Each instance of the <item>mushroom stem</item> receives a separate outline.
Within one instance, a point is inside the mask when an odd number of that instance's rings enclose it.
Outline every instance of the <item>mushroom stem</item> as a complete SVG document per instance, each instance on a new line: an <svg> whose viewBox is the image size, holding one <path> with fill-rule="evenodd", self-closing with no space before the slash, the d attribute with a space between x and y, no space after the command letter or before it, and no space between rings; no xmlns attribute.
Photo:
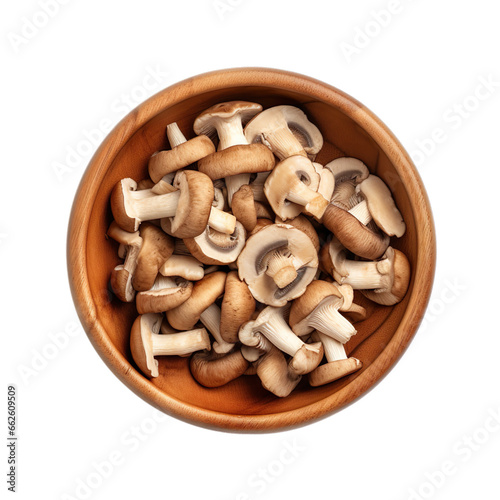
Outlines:
<svg viewBox="0 0 500 500"><path fill-rule="evenodd" d="M305 207L306 211L315 217L320 218L322 217L329 202L324 197L308 187L302 182L297 182L286 196L289 201Z"/></svg>
<svg viewBox="0 0 500 500"><path fill-rule="evenodd" d="M219 139L219 143L218 150L223 150L236 145L247 145L249 144L243 132L243 128L240 115L236 115L230 120L218 120L215 125Z"/></svg>
<svg viewBox="0 0 500 500"><path fill-rule="evenodd" d="M172 149L183 143L187 142L186 138L180 129L176 122L174 122L166 126L166 131L169 143Z"/></svg>
<svg viewBox="0 0 500 500"><path fill-rule="evenodd" d="M348 211L352 215L363 224L366 225L373 219L368 209L368 205L366 201L367 200L363 200Z"/></svg>
<svg viewBox="0 0 500 500"><path fill-rule="evenodd" d="M133 200L133 212L135 217L144 221L168 217L173 217L176 213L177 208L180 196L180 190L165 194L159 195L154 195L148 190L143 190L141 191L134 191L130 193ZM149 191L147 197L143 194Z"/></svg>
<svg viewBox="0 0 500 500"><path fill-rule="evenodd" d="M317 330L313 332L312 337L314 341L319 341L323 344L326 360L330 362L347 359L347 356L345 351L344 344L325 334Z"/></svg>
<svg viewBox="0 0 500 500"><path fill-rule="evenodd" d="M273 153L281 160L294 155L308 156L300 142L289 129L285 122L274 130L272 134L262 133L264 143L269 146Z"/></svg>
<svg viewBox="0 0 500 500"><path fill-rule="evenodd" d="M217 231L226 234L233 234L235 230L236 224L236 218L234 215L230 214L212 206L208 222L208 225Z"/></svg>
<svg viewBox="0 0 500 500"><path fill-rule="evenodd" d="M277 249L269 254L268 253L266 274L271 277L280 289L284 288L295 280L297 276L297 272L294 265L294 258L290 251L286 252L287 249Z"/></svg>
<svg viewBox="0 0 500 500"><path fill-rule="evenodd" d="M347 274L346 278L343 280L342 284L349 284L354 289L364 290L367 289L378 289L388 287L388 276L380 272L379 268L381 261L360 261L346 260L344 264Z"/></svg>
<svg viewBox="0 0 500 500"><path fill-rule="evenodd" d="M249 184L250 178L250 173L242 173L231 176L227 177L226 176L225 180L227 191L228 202L230 207L232 206L232 199L234 194L239 190L241 186Z"/></svg>
<svg viewBox="0 0 500 500"><path fill-rule="evenodd" d="M259 331L273 344L282 351L292 356L294 356L297 352L304 344L299 337L295 335L281 314L277 312L278 313L269 316L268 321L259 325Z"/></svg>
<svg viewBox="0 0 500 500"><path fill-rule="evenodd" d="M216 304L212 304L200 314L200 320L213 336L215 340L213 348L216 353L226 353L232 350L235 344L226 342L222 337L220 331L221 310Z"/></svg>
<svg viewBox="0 0 500 500"><path fill-rule="evenodd" d="M188 354L200 350L210 350L210 343L207 332L205 328L198 329L166 335L152 333L151 336L153 356L172 355L179 355Z"/></svg>
<svg viewBox="0 0 500 500"><path fill-rule="evenodd" d="M305 333L306 325L310 328L315 329L329 336L342 343L346 343L351 337L356 334L356 330L350 322L345 317L340 314L338 310L342 302L334 297L327 297L322 301L310 316L296 325L295 330L298 335Z"/></svg>

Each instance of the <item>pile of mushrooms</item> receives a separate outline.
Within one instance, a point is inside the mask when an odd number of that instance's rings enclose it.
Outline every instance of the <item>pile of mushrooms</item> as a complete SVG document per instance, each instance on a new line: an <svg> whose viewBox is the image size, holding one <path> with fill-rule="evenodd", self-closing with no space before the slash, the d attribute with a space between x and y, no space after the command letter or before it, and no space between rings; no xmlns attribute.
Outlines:
<svg viewBox="0 0 500 500"><path fill-rule="evenodd" d="M158 356L190 356L190 371L197 382L207 387L219 387L243 375L258 375L264 388L280 398L289 395L305 375L312 386L324 385L361 369L362 361L347 355L345 345L357 331L354 324L366 318L366 309L355 302L355 289L376 303L391 306L402 300L409 286L410 266L405 254L389 245L391 237L400 238L406 226L386 184L370 172L360 159L341 157L322 165L314 161L323 144L322 134L300 109L285 104L263 110L261 104L239 101L216 104L199 115L194 122L195 137L188 140L175 122L165 127L170 148L153 154L148 162L149 178L137 182L129 178L118 181L110 198L114 220L106 233L119 244L118 255L124 261L111 271L110 284L116 297L123 302L135 302L138 314L131 331L130 346L134 362L146 377L159 377Z"/></svg>

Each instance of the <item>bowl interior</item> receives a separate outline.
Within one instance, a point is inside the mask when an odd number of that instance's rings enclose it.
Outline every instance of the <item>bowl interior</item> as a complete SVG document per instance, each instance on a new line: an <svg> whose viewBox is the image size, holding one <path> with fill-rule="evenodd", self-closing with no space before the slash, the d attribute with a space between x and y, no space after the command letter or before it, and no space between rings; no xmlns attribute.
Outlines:
<svg viewBox="0 0 500 500"><path fill-rule="evenodd" d="M304 91L257 85L240 85L196 94L163 109L137 129L114 157L106 158L106 173L94 194L94 202L87 208L91 211L86 238L86 272L90 290L95 306L96 318L112 345L130 364L130 370L136 370L129 348L129 335L132 323L137 315L135 305L122 303L109 292L108 283L111 269L121 262L117 255L117 243L105 236L112 218L108 199L113 187L123 177L130 177L137 181L147 177L148 159L155 151L168 148L165 130L166 124L176 121L187 137L193 137L192 125L195 118L201 111L218 102L238 99L259 102L266 108L277 104L290 104L300 107L319 128L324 136L325 144L317 159L322 165L340 156L353 156L359 158L388 184L407 225L406 233L401 239L394 239L393 246L401 250L407 255L413 270L417 267L419 229L416 224L414 209L416 205L400 176L401 167L393 165L376 141L348 115L337 107ZM356 325L358 332L346 346L348 352L363 361L363 370L324 387L310 388L305 379L289 397L281 399L264 390L256 376L244 376L220 388L208 389L201 386L190 376L188 358L168 357L159 358L159 377L150 381L143 380L144 390L132 387L140 395L165 411L169 412L168 400L176 401L186 409L185 419L200 421L198 416L189 417L189 409L220 413L230 417L267 415L300 410L305 407L324 401L361 376L389 346L412 297L416 273L412 273L409 291L402 302L393 307L378 306L357 293L357 301L368 309L368 319ZM335 409L336 403L329 403L328 408L323 405L317 416ZM117 354L98 349L105 362ZM418 310L412 322L416 328L421 319L422 311ZM161 402L156 396L155 387L168 397ZM365 383L362 392L371 385Z"/></svg>

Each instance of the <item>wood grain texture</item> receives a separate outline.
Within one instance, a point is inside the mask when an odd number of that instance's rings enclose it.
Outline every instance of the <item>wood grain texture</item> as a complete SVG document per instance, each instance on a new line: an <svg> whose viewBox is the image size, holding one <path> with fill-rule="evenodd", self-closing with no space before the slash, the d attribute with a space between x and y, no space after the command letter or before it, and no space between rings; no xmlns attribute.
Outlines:
<svg viewBox="0 0 500 500"><path fill-rule="evenodd" d="M354 401L378 383L399 359L415 334L424 314L431 292L436 258L435 235L430 205L419 175L405 150L384 124L359 102L327 84L298 74L262 68L246 68L212 72L188 79L161 91L127 115L106 138L92 159L82 179L73 205L69 227L67 247L69 280L77 311L92 344L114 374L139 396L160 410L188 422L207 427L235 431L270 431L299 426L329 415ZM367 320L357 324L358 333L347 345L347 350L363 361L363 369L343 379L322 387L310 388L304 380L288 398L280 399L263 390L256 376L244 376L221 388L207 389L197 384L189 373L187 358L159 358L160 377L150 381L135 368L129 349L129 332L137 313L134 304L120 303L108 290L110 270L119 263L116 242L106 239L106 231L112 219L109 204L109 196L115 183L125 176L138 181L146 177L148 160L152 153L168 146L165 135L166 124L176 121L187 138L193 137L192 125L195 117L203 110L219 102L236 99L258 102L267 107L281 103L299 106L321 130L326 144L317 159L321 164L344 155L358 157L388 184L407 225L406 235L393 245L407 254L412 268L410 287L405 299L394 307L379 306L359 298L368 311Z"/></svg>

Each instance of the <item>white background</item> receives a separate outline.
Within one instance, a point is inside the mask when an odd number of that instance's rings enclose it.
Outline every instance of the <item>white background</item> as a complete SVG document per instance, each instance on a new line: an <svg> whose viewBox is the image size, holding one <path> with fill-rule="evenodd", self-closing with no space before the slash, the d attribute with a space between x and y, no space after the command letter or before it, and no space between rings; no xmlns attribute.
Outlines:
<svg viewBox="0 0 500 500"><path fill-rule="evenodd" d="M212 0L68 1L47 19L36 0L3 3L1 19L1 91L2 181L0 239L2 326L2 395L10 382L18 389L18 499L117 498L201 498L209 500L300 498L379 499L499 499L500 423L493 424L493 413L500 421L498 297L498 215L500 84L498 10L491 0L461 2L420 0L307 1L223 0L215 6ZM425 321L403 359L375 389L342 412L298 430L272 434L242 435L207 430L160 415L117 380L96 354L79 325L68 286L65 256L68 215L77 186L96 145L85 148L86 134L108 122L115 125L134 105L170 84L205 71L238 66L276 67L312 76L348 92L374 111L394 132L416 160L433 207L438 240L438 263L433 295ZM57 175L55 166L67 163L69 149L84 151L68 170ZM156 71L159 80L146 91L142 85L148 71ZM112 456L116 465L95 470ZM376 14L391 7L393 13L384 19ZM491 81L489 91L479 87L482 79ZM296 447L295 455L282 453L286 446ZM432 146L429 141L435 131L440 143ZM53 347L57 333L62 347ZM6 464L7 447L0 458Z"/></svg>

